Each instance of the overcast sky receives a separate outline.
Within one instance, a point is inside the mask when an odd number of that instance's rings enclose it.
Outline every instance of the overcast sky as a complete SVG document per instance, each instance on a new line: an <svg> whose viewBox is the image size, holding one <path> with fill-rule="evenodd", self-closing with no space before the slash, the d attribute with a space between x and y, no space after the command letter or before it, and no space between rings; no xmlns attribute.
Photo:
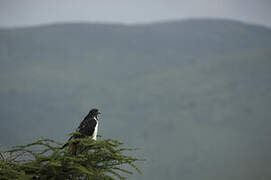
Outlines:
<svg viewBox="0 0 271 180"><path fill-rule="evenodd" d="M87 21L92 22L105 22L138 23L142 23L165 20L182 19L196 17L212 17L234 19L241 20L247 22L265 25L271 27L271 0L0 0L0 26L21 26L57 22Z"/></svg>

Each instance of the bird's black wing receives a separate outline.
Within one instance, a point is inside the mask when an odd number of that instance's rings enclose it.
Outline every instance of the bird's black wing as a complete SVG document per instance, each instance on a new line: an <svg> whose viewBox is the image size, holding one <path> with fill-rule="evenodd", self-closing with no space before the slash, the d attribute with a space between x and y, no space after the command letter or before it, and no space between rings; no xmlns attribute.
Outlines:
<svg viewBox="0 0 271 180"><path fill-rule="evenodd" d="M77 129L77 131L81 133L82 135L87 136L92 136L94 132L96 124L97 124L96 120L92 117L90 118L86 118L82 121Z"/></svg>

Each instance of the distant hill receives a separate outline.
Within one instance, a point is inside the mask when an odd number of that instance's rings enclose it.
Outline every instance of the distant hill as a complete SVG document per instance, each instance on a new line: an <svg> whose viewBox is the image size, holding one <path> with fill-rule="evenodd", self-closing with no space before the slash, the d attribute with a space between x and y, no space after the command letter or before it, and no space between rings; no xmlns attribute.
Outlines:
<svg viewBox="0 0 271 180"><path fill-rule="evenodd" d="M143 165L144 174L130 179L180 179L191 180L198 179L243 180L266 179L271 178L270 170L271 166L271 120L271 29L229 20L194 19L196 20L177 21L140 25L96 24L82 24L78 23L45 25L37 27L6 29L0 29L0 139L0 145L9 145L27 142L36 137L50 137L65 141L69 132L73 131L90 108L96 106L103 112L99 133L105 137L113 137L139 148L138 155L148 159Z"/></svg>

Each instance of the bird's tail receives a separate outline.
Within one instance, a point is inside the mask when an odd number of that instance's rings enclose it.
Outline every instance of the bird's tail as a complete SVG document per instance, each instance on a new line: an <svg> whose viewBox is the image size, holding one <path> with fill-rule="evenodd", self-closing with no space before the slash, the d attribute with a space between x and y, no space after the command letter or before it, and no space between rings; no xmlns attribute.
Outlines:
<svg viewBox="0 0 271 180"><path fill-rule="evenodd" d="M68 143L66 143L60 148L63 149L68 146L68 150L71 154L76 155L84 151L85 149L85 148L81 143L77 142L70 142L71 139L79 137L80 136L75 137L77 136L71 136L67 142Z"/></svg>
<svg viewBox="0 0 271 180"><path fill-rule="evenodd" d="M61 148L62 149L63 149L69 145L69 143L64 144Z"/></svg>
<svg viewBox="0 0 271 180"><path fill-rule="evenodd" d="M76 154L80 153L80 148L78 143L68 143L68 142L62 146L61 149L63 149L67 147L68 145L68 152L69 152L74 155L78 155Z"/></svg>
<svg viewBox="0 0 271 180"><path fill-rule="evenodd" d="M68 139L67 143L66 143L60 148L63 149L69 145L69 141L74 137L72 136Z"/></svg>

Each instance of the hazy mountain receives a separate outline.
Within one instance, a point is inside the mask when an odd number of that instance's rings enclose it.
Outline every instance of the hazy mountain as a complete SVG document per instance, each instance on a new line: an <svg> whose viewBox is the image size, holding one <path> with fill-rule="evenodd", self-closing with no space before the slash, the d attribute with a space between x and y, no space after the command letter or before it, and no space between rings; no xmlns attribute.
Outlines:
<svg viewBox="0 0 271 180"><path fill-rule="evenodd" d="M168 22L142 25L92 24L58 24L35 27L0 30L0 117L1 121L0 132L0 144L7 145L24 143L41 136L65 140L68 133L74 130L91 107L99 107L103 113L99 132L104 138L113 137L139 148L138 156L148 159L142 164L144 175L131 177L131 179L215 179L271 179L271 145L270 141L271 113L271 30L265 27L250 25L228 20L210 20L206 19Z"/></svg>

